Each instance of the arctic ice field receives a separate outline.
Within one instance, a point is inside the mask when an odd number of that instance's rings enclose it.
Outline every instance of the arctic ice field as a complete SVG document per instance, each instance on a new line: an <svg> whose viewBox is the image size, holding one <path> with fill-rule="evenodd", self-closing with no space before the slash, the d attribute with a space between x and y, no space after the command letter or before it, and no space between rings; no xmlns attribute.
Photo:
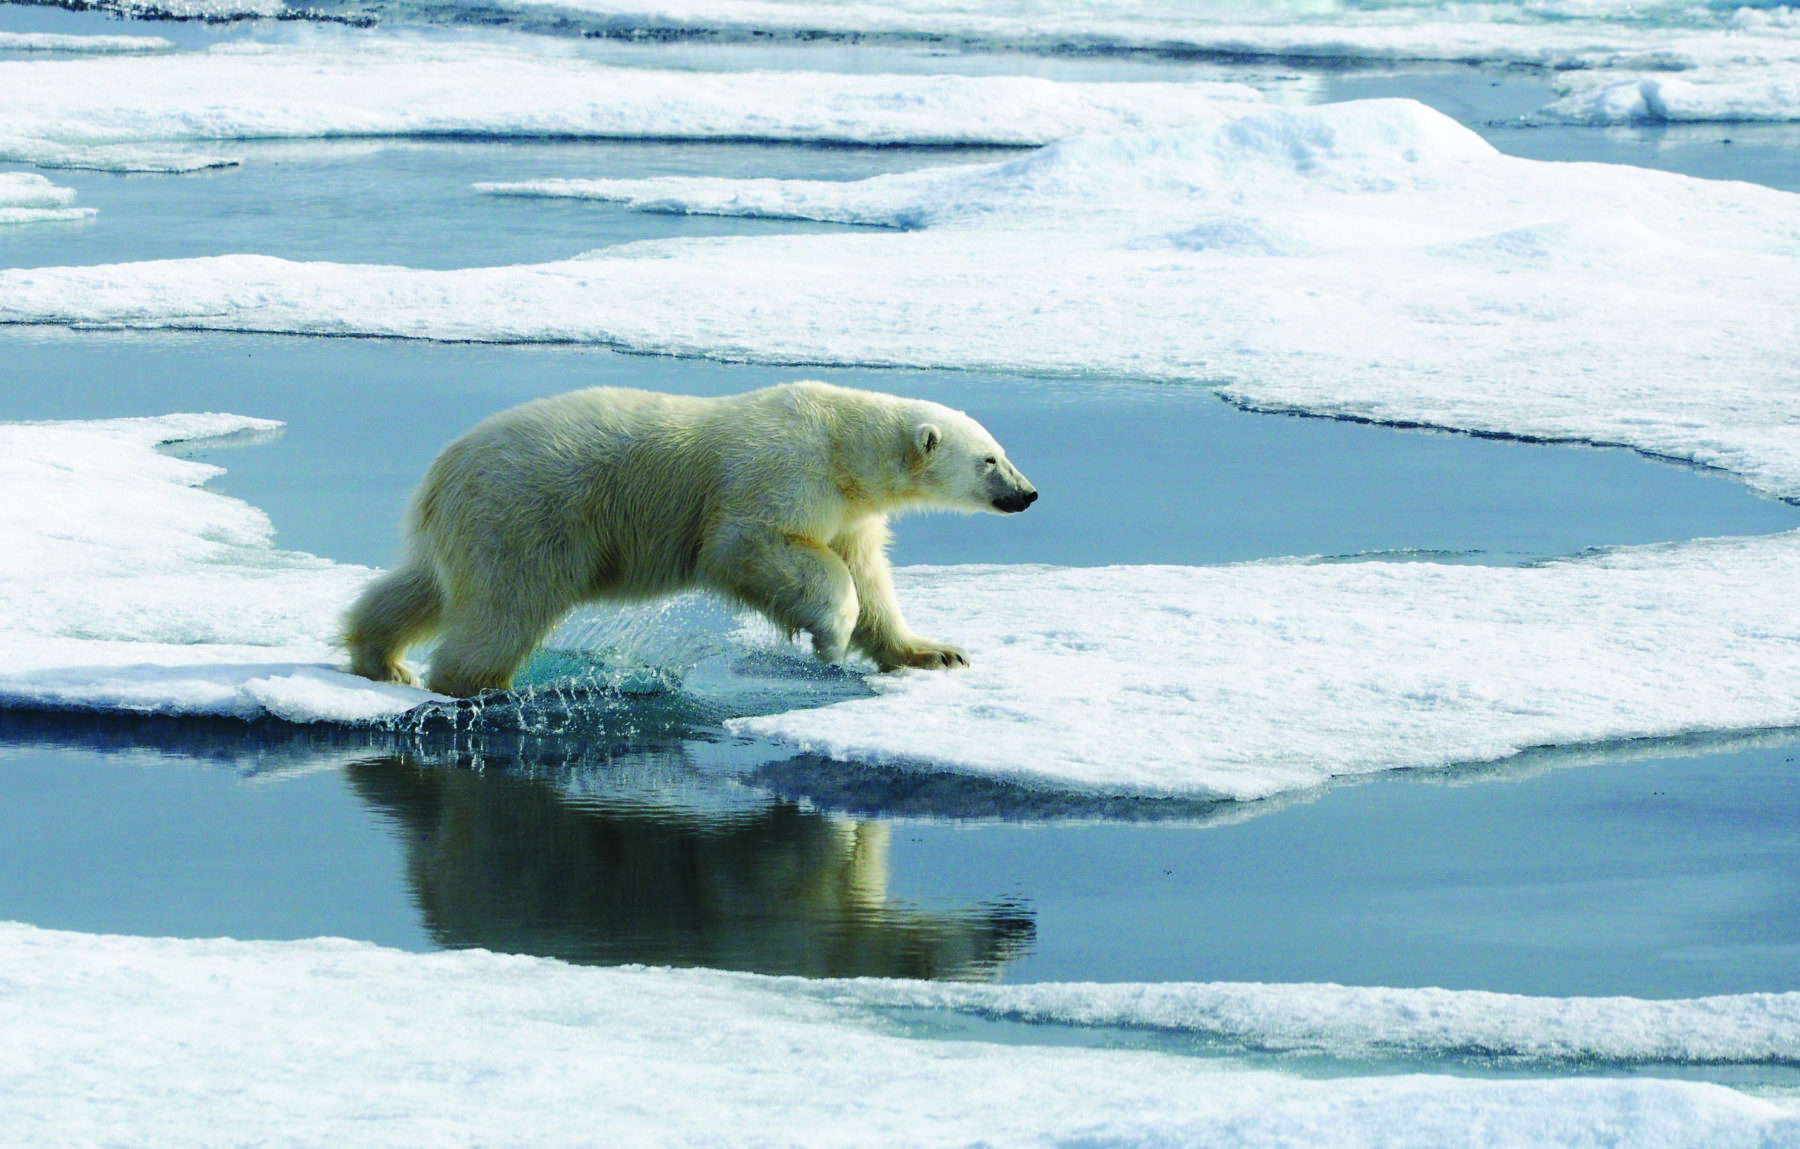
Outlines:
<svg viewBox="0 0 1800 1149"><path fill-rule="evenodd" d="M1800 44L1800 14L1739 4L691 0L322 0L0 3L0 1098L0 1143L1627 1145L1800 1145ZM349 676L336 639L342 609L396 553L407 494L439 447L486 415L534 397L603 384L718 396L803 377L933 399L980 418L1044 494L1025 516L911 516L896 523L897 584L912 626L970 650L968 670L936 674L824 665L761 619L702 596L576 612L506 691L464 701Z"/></svg>

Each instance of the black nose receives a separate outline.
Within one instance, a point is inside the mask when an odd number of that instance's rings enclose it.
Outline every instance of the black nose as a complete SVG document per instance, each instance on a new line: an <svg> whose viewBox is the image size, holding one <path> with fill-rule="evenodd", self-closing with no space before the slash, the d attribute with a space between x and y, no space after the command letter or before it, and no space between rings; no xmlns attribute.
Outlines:
<svg viewBox="0 0 1800 1149"><path fill-rule="evenodd" d="M1034 490L1016 493L994 500L994 506L999 510L1009 513L1021 512L1031 505L1038 497L1038 493Z"/></svg>

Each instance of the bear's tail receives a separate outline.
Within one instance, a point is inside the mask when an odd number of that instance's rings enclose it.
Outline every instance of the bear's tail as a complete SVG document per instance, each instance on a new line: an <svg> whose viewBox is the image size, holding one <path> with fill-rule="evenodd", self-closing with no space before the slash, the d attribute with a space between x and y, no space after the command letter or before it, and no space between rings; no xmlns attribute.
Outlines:
<svg viewBox="0 0 1800 1149"><path fill-rule="evenodd" d="M412 560L373 581L346 613L341 641L351 654L351 672L376 681L421 685L416 674L401 661L409 646L436 631L445 603L435 574L428 563Z"/></svg>

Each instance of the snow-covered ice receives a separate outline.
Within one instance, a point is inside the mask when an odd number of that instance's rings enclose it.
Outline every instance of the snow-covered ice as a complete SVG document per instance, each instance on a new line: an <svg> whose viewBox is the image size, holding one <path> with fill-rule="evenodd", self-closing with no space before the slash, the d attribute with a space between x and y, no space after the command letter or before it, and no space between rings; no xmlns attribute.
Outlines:
<svg viewBox="0 0 1800 1149"><path fill-rule="evenodd" d="M404 711L436 696L364 680L335 669L342 656L332 645L339 615L371 571L271 547L273 528L261 510L200 486L221 468L157 451L159 444L275 430L279 423L230 415L202 414L86 422L0 425L0 482L9 494L0 508L0 705L250 717L267 714L298 721L369 721Z"/></svg>
<svg viewBox="0 0 1800 1149"><path fill-rule="evenodd" d="M1003 164L952 166L859 181L615 181L601 190L665 210L776 213L913 230L662 241L622 246L559 264L445 271L290 262L250 256L0 272L0 321L501 341L578 340L640 351L754 360L1046 372L1203 383L1250 407L1538 438L1603 442L1731 470L1762 493L1800 499L1800 215L1800 197L1770 189L1614 165L1534 162L1499 154L1471 131L1411 100L1374 100L1311 108L1208 113L1188 130L1068 140Z"/></svg>
<svg viewBox="0 0 1800 1149"><path fill-rule="evenodd" d="M1679 122L1784 122L1800 120L1800 62L1786 62L1754 68L1712 68L1688 72L1624 76L1575 74L1567 85L1571 91L1534 115L1533 119L1598 125Z"/></svg>
<svg viewBox="0 0 1800 1149"><path fill-rule="evenodd" d="M177 174L235 166L241 162L238 158L194 148L158 148L135 145L67 145L44 139L6 134L4 120L0 120L0 162L27 164L47 169L90 170L122 173Z"/></svg>
<svg viewBox="0 0 1800 1149"><path fill-rule="evenodd" d="M112 35L79 35L44 33L0 32L0 52L37 52L113 54L155 53L173 51L173 43L162 37Z"/></svg>
<svg viewBox="0 0 1800 1149"><path fill-rule="evenodd" d="M1789 11L1662 2L1399 3L1317 4L1249 0L1200 6L1175 0L871 0L844 4L807 0L509 0L508 8L584 14L616 35L633 30L689 30L715 38L844 37L914 39L972 48L1082 53L1127 51L1336 62L1441 61L1579 69L1630 66L1675 69L1726 59L1794 55L1799 48Z"/></svg>
<svg viewBox="0 0 1800 1149"><path fill-rule="evenodd" d="M75 192L71 189L55 185L44 177L29 173L0 172L0 225L81 220L96 215L95 209L74 207Z"/></svg>
<svg viewBox="0 0 1800 1149"><path fill-rule="evenodd" d="M1468 1056L1516 1061L1633 1064L1789 1064L1800 1055L1800 993L1746 994L1666 1001L1621 997L1545 997L1441 989L1257 983L1050 983L991 985L865 979L809 982L784 978L779 984L791 992L857 1008L940 1010L1030 1024L1131 1029L1201 1039L1228 1049L1316 1055L1348 1060Z"/></svg>
<svg viewBox="0 0 1800 1149"><path fill-rule="evenodd" d="M79 7L114 13L126 17L156 20L166 19L220 21L281 17L306 16L314 11L303 6L290 7L282 0L83 0Z"/></svg>
<svg viewBox="0 0 1800 1149"><path fill-rule="evenodd" d="M265 942L149 939L67 933L0 924L0 1083L9 1137L24 1142L126 1139L145 1146L209 1141L588 1144L602 1129L607 1142L776 1144L913 1143L1172 1143L1233 1146L1776 1145L1800 1141L1794 1110L1716 1085L1651 1077L1493 1080L1402 1074L1313 1079L1210 1059L1137 1051L909 1038L877 1013L883 999L934 990L902 983L808 983L699 971L585 968L479 951L410 954L347 941ZM1621 1029L1627 1048L1644 1049L1643 1033L1663 1033L1662 1048L1683 1048L1686 1028L1752 1018L1745 1047L1760 1049L1794 1010L1784 997L1715 1004L1616 1002L1597 1024L1565 1024L1604 1049ZM1418 997L1420 1013L1499 1013L1464 1023L1490 1033L1510 1009L1508 998ZM1135 987L1179 999L1187 987ZM1392 1014L1373 1013L1368 1024L1376 1032Z"/></svg>
<svg viewBox="0 0 1800 1149"><path fill-rule="evenodd" d="M968 647L973 665L963 674L910 673L872 678L875 697L731 722L734 728L842 759L960 770L1041 785L1112 793L1205 795L1249 800L1322 783L1330 777L1503 758L1529 747L1729 729L1800 726L1800 627L1792 589L1800 579L1800 533L1621 550L1526 568L1392 564L1255 563L1212 568L910 568L899 573L900 593L914 628Z"/></svg>
<svg viewBox="0 0 1800 1149"><path fill-rule="evenodd" d="M709 73L602 66L565 45L484 44L367 36L309 44L225 43L200 52L163 57L0 61L0 132L66 146L248 139L429 135L692 139L752 139L879 144L1033 145L1077 134L1178 126L1192 122L1217 104L1246 105L1261 101L1254 89L1227 83L1064 83L1022 76L847 75L818 72Z"/></svg>

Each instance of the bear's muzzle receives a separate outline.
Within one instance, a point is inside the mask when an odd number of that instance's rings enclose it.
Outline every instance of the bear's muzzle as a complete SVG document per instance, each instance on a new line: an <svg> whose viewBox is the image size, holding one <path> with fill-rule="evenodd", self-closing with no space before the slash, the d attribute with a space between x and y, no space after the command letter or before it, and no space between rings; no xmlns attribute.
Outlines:
<svg viewBox="0 0 1800 1149"><path fill-rule="evenodd" d="M992 505L998 510L1005 513L1015 513L1024 511L1038 499L1038 491L1028 488L1023 490L1012 492L1004 496L995 498Z"/></svg>

